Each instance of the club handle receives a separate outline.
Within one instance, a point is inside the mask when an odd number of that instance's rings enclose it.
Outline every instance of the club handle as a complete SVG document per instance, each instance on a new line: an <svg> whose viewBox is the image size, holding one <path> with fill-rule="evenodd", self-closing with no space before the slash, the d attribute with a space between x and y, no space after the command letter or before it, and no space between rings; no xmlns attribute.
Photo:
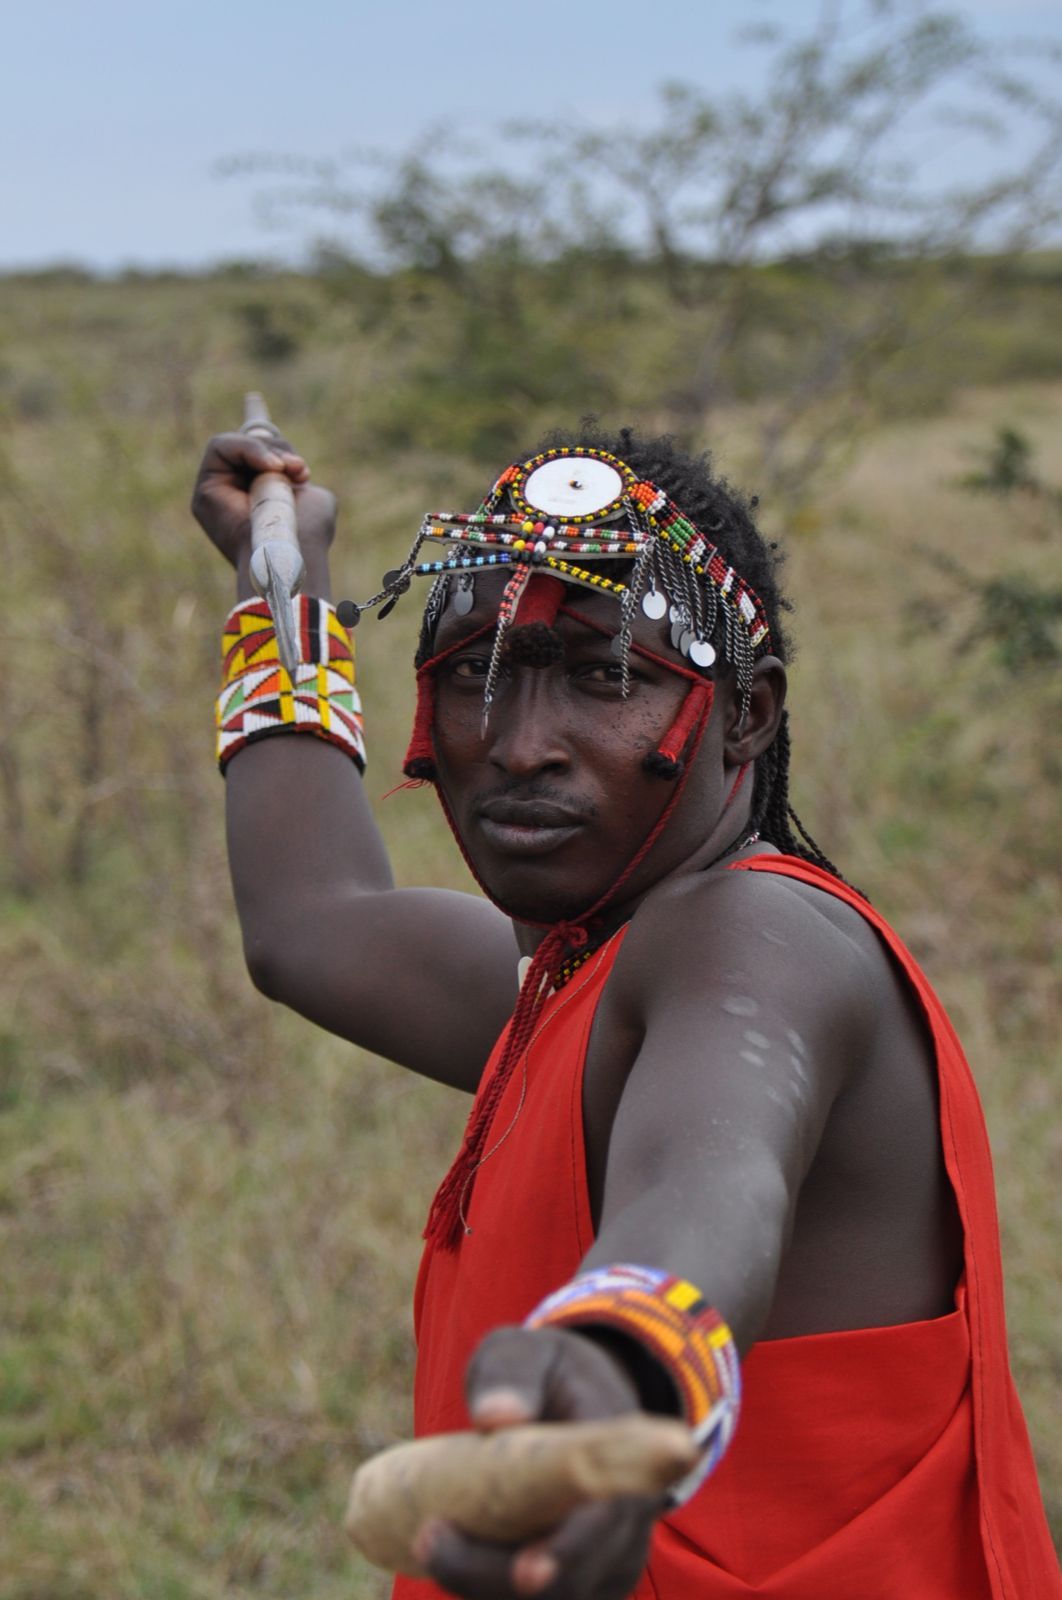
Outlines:
<svg viewBox="0 0 1062 1600"><path fill-rule="evenodd" d="M691 1470L699 1454L689 1431L681 1422L637 1414L599 1422L535 1424L502 1429L488 1435L472 1432L440 1435L393 1447L370 1459L354 1475L345 1522L346 1534L369 1561L390 1571L424 1576L412 1548L417 1531L430 1516L450 1520L468 1534L488 1540L516 1543L539 1536L585 1502L619 1495L656 1497Z"/></svg>

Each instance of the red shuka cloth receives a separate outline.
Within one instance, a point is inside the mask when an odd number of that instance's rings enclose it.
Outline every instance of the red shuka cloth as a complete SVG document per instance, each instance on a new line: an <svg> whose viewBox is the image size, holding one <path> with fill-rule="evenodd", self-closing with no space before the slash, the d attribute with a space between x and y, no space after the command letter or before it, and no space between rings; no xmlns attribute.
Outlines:
<svg viewBox="0 0 1062 1600"><path fill-rule="evenodd" d="M937 1051L942 1145L964 1229L965 1269L952 1314L926 1322L760 1342L744 1362L744 1405L735 1440L718 1471L691 1501L659 1522L636 1600L976 1600L1062 1600L1062 1583L1044 1518L1030 1445L1007 1361L1001 1266L990 1153L978 1095L960 1046L941 1005L911 955L873 907L837 879L793 857L765 856L734 864L733 869L775 872L821 888L856 908L876 930L921 1001ZM520 1322L542 1297L574 1275L593 1240L583 1145L582 1076L593 1016L626 930L622 930L547 1003L521 1073L515 1071L497 1111L469 1205L470 1232L454 1253L427 1247L417 1283L415 1417L417 1435L466 1428L463 1371L479 1339L494 1326ZM398 1577L394 1600L439 1600L444 1592L430 1582Z"/></svg>

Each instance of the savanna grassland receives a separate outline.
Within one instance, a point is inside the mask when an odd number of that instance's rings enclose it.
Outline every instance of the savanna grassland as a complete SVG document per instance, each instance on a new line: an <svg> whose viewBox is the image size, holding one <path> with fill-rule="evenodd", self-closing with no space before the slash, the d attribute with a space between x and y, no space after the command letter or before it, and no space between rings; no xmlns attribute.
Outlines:
<svg viewBox="0 0 1062 1600"><path fill-rule="evenodd" d="M805 387L820 331L849 311L807 270L748 274L723 405L709 381L710 294L677 305L650 271L573 261L469 290L415 274L227 275L95 283L64 273L0 284L0 660L6 685L0 730L0 1593L4 1600L218 1600L230 1596L373 1597L387 1586L347 1552L338 1525L351 1466L410 1426L410 1294L427 1200L457 1141L464 1108L455 1094L416 1082L270 1007L246 979L227 877L211 726L220 628L231 580L186 511L202 439L239 421L242 391L256 386L342 505L336 593L368 594L429 506L473 505L488 474L547 427L599 410L607 422L673 427L762 497L762 524L785 541L799 650L793 671L794 802L827 851L902 929L951 1008L984 1095L997 1164L1014 1361L1057 1534L1062 1528L1062 1308L1057 1235L1062 1079L1057 1059L1060 503L1062 475L1062 327L1058 260L1045 257L956 295L946 275L918 284L918 338L892 338ZM407 600L388 624L364 623L358 638L375 795L394 785L409 726L414 605ZM469 886L429 793L399 792L379 807L401 881Z"/></svg>

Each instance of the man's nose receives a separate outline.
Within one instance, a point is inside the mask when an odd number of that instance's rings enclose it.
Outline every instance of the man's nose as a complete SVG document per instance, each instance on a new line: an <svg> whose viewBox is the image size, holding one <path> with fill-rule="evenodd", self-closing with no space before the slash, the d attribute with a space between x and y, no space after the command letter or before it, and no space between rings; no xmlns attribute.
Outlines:
<svg viewBox="0 0 1062 1600"><path fill-rule="evenodd" d="M491 762L510 776L527 777L545 771L559 771L570 766L570 752L554 697L551 671L517 667L506 691L491 708L486 734Z"/></svg>

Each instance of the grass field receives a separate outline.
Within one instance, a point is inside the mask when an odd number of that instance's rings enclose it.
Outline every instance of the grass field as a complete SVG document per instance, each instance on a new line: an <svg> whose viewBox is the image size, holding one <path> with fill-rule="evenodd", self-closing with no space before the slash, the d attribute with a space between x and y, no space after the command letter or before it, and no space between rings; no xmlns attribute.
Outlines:
<svg viewBox="0 0 1062 1600"><path fill-rule="evenodd" d="M394 411L413 361L384 363L378 335L351 311L298 282L284 285L281 311L305 342L267 368L248 351L243 284L11 285L1 372L0 549L5 577L0 653L8 685L0 744L0 801L8 847L0 881L0 1589L3 1600L201 1600L263 1595L368 1600L387 1588L345 1550L338 1524L351 1465L410 1425L410 1293L425 1206L454 1146L465 1107L449 1092L418 1083L268 1006L245 978L227 881L210 721L218 636L230 582L185 511L201 437L236 418L242 388L259 384L343 506L338 593L367 593L428 505L466 502L484 478L483 461L410 439L387 451L371 428L373 394ZM799 653L793 671L795 804L828 851L899 925L951 1009L982 1089L995 1150L1015 1366L1057 1535L1062 1533L1062 1436L1058 1428L1062 1303L1057 1248L1057 1174L1062 1156L1062 1077L1057 1060L1059 687L1049 660L1015 661L980 609L984 584L1007 574L1037 593L1062 585L1057 494L972 495L955 484L1003 424L1027 437L1044 484L1062 485L1062 381L943 382L933 405L868 426L796 502L763 508L765 526L786 537ZM394 784L411 714L412 607L358 638L376 794ZM380 808L401 881L466 886L462 866L427 794L402 792ZM715 417L710 440L723 466L755 485L758 396ZM573 401L560 415L532 406L528 432L586 409ZM632 404L613 420L657 416Z"/></svg>

